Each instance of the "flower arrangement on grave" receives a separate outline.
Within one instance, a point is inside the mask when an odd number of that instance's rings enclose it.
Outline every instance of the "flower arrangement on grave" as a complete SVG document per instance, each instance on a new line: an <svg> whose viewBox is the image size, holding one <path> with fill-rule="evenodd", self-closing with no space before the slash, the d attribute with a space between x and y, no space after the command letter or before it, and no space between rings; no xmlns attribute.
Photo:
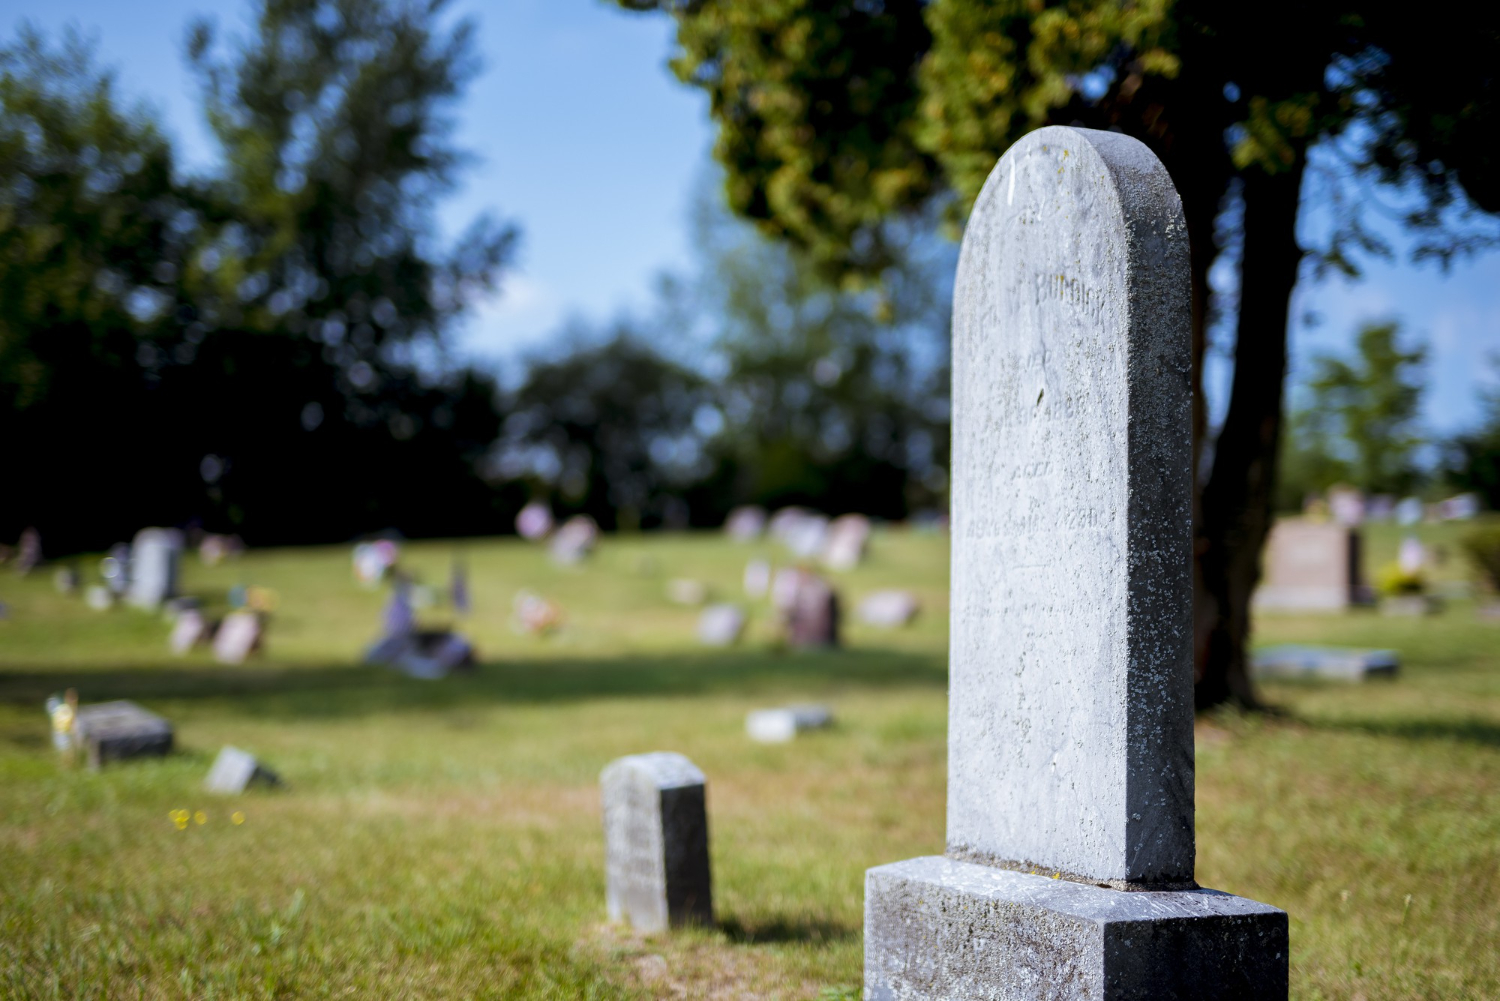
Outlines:
<svg viewBox="0 0 1500 1001"><path fill-rule="evenodd" d="M1427 580L1422 570L1408 568L1393 562L1383 567L1378 576L1377 589L1383 597L1405 597L1420 596L1427 591Z"/></svg>

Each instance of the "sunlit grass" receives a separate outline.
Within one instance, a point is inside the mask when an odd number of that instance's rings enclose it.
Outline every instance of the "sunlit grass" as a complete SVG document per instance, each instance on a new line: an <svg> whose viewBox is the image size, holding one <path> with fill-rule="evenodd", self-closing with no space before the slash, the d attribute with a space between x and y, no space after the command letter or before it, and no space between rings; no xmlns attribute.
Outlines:
<svg viewBox="0 0 1500 1001"><path fill-rule="evenodd" d="M405 562L431 584L444 585L455 552L468 562L476 614L466 623L485 661L474 675L425 684L354 664L377 628L383 596L353 583L346 547L258 552L212 570L188 560L186 586L220 608L230 584L264 584L281 597L263 660L235 670L166 653L166 623L130 609L98 614L51 591L50 575L0 578L11 615L0 630L0 994L27 996L195 996L852 997L860 981L862 874L867 866L942 850L944 814L946 538L880 533L867 566L837 579L847 600L884 585L917 588L927 609L911 630L892 635L854 626L846 652L790 655L773 649L766 609L755 605L748 641L736 651L702 651L692 638L696 612L666 601L666 579L695 576L732 601L748 555L777 553L705 536L611 538L582 569L553 568L539 551L512 540L409 545ZM1398 681L1360 686L1285 684L1265 691L1284 714L1257 719L1225 714L1199 722L1199 881L1279 905L1291 912L1294 996L1308 998L1500 997L1500 629L1458 601L1432 620L1391 620L1368 614L1263 621L1258 639L1396 646L1406 665ZM718 927L648 939L605 924L597 771L614 756L657 748L683 751L707 772ZM75 684L85 701L133 696L178 724L179 754L91 773L63 769L52 751L40 699ZM830 702L839 725L783 746L754 746L742 734L746 710L795 698ZM219 801L200 792L212 756L227 742L261 755L290 786ZM564 605L568 626L549 640L515 634L509 624L511 598L527 586Z"/></svg>

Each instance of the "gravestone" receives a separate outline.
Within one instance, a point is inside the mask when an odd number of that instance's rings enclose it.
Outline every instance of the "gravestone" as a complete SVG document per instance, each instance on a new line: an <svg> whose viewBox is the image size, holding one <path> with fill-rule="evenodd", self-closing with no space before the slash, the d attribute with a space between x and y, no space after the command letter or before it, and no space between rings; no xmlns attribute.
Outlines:
<svg viewBox="0 0 1500 1001"><path fill-rule="evenodd" d="M540 540L552 532L554 521L550 506L540 501L532 501L523 507L517 516L515 524L518 534L530 541Z"/></svg>
<svg viewBox="0 0 1500 1001"><path fill-rule="evenodd" d="M746 565L742 579L743 588L747 597L758 600L766 596L771 584L771 566L765 559L752 559Z"/></svg>
<svg viewBox="0 0 1500 1001"><path fill-rule="evenodd" d="M396 669L410 677L426 680L442 679L454 671L472 669L475 665L475 653L472 644L459 633L444 629L412 630L383 637L366 651L364 659L366 663Z"/></svg>
<svg viewBox="0 0 1500 1001"><path fill-rule="evenodd" d="M915 594L909 590L889 589L874 592L861 599L856 610L858 618L867 625L883 628L897 628L909 624L920 609L920 604Z"/></svg>
<svg viewBox="0 0 1500 1001"><path fill-rule="evenodd" d="M952 599L947 854L870 869L866 878L866 998L1098 999L1283 998L1287 995L1287 917L1276 908L1198 887L1194 881L1190 384L1188 245L1180 205L1164 166L1140 142L1119 134L1053 126L1031 133L1010 148L992 172L972 212L960 255L953 315Z"/></svg>
<svg viewBox="0 0 1500 1001"><path fill-rule="evenodd" d="M1252 597L1252 607L1258 611L1302 612L1343 611L1359 598L1361 553L1360 536L1345 525L1291 518L1276 521L1269 535L1264 555L1262 580Z"/></svg>
<svg viewBox="0 0 1500 1001"><path fill-rule="evenodd" d="M119 761L141 756L162 756L170 752L173 745L173 728L168 721L127 700L120 700L79 707L72 723L75 744L84 749L89 767L97 769L107 761Z"/></svg>
<svg viewBox="0 0 1500 1001"><path fill-rule="evenodd" d="M637 929L649 932L690 923L713 923L704 776L686 757L668 751L622 757L612 762L600 773L606 850L607 907L610 920L626 919Z"/></svg>
<svg viewBox="0 0 1500 1001"><path fill-rule="evenodd" d="M179 565L184 543L182 533L173 529L147 528L137 533L132 544L130 554L130 578L128 596L129 603L138 607L153 610L158 608L167 600L176 596L179 577Z"/></svg>
<svg viewBox="0 0 1500 1001"><path fill-rule="evenodd" d="M169 639L169 647L174 654L185 655L209 637L208 621L198 609L190 609L181 613L174 623Z"/></svg>
<svg viewBox="0 0 1500 1001"><path fill-rule="evenodd" d="M784 568L777 572L771 587L772 603L778 614L785 641L793 648L835 647L839 645L841 616L838 596L825 579L803 568Z"/></svg>
<svg viewBox="0 0 1500 1001"><path fill-rule="evenodd" d="M731 646L738 641L746 626L746 615L737 605L724 603L707 606L700 615L697 630L699 641L708 646Z"/></svg>
<svg viewBox="0 0 1500 1001"><path fill-rule="evenodd" d="M230 613L220 624L213 637L213 652L216 660L226 665L240 665L261 646L263 628L261 618L256 612L242 609Z"/></svg>
<svg viewBox="0 0 1500 1001"><path fill-rule="evenodd" d="M871 530L871 523L864 515L848 514L835 519L830 523L822 554L822 561L829 569L844 571L851 570L858 566L863 559Z"/></svg>
<svg viewBox="0 0 1500 1001"><path fill-rule="evenodd" d="M1314 678L1347 681L1358 681L1378 677L1393 678L1399 670L1399 659L1396 651L1349 648L1282 645L1257 651L1251 656L1251 672L1258 677Z"/></svg>
<svg viewBox="0 0 1500 1001"><path fill-rule="evenodd" d="M550 553L554 561L560 564L569 565L580 563L595 547L599 534L597 523L588 515L576 515L565 522L553 536L549 546Z"/></svg>
<svg viewBox="0 0 1500 1001"><path fill-rule="evenodd" d="M763 743L779 743L791 741L799 732L831 726L833 717L830 710L825 706L809 704L751 711L746 718L746 732L751 739Z"/></svg>
<svg viewBox="0 0 1500 1001"><path fill-rule="evenodd" d="M750 542L760 538L765 531L767 523L767 513L764 508L754 505L735 507L726 518L724 529L729 538L738 542Z"/></svg>
<svg viewBox="0 0 1500 1001"><path fill-rule="evenodd" d="M252 754L226 744L220 751L205 780L205 790L211 793L229 795L241 793L254 781L273 786L279 786L283 783L276 774L262 765Z"/></svg>

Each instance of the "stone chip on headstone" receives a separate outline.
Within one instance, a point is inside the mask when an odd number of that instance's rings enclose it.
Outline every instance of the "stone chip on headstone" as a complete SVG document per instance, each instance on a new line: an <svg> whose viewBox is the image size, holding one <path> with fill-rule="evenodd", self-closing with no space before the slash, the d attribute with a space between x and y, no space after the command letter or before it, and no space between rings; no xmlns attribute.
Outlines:
<svg viewBox="0 0 1500 1001"><path fill-rule="evenodd" d="M1151 999L1287 997L1287 915L1274 907L1196 887L1193 768L1190 312L1188 239L1179 201L1165 168L1143 144L1122 134L1053 126L1026 135L1002 156L974 205L963 241L954 294L952 369L952 579L946 854L873 868L866 875L864 990L868 998Z"/></svg>
<svg viewBox="0 0 1500 1001"><path fill-rule="evenodd" d="M688 758L668 751L622 757L612 762L600 773L606 852L606 898L610 920L627 920L638 930L650 932L691 923L712 924L713 918L704 775Z"/></svg>
<svg viewBox="0 0 1500 1001"><path fill-rule="evenodd" d="M281 786L281 778L265 767L252 754L227 744L220 751L205 780L205 790L211 793L228 795L242 793L254 781L273 786Z"/></svg>
<svg viewBox="0 0 1500 1001"><path fill-rule="evenodd" d="M131 701L119 700L79 707L72 724L74 740L84 751L90 768L97 768L107 761L119 761L141 756L162 756L170 752L173 746L173 728L168 721Z"/></svg>

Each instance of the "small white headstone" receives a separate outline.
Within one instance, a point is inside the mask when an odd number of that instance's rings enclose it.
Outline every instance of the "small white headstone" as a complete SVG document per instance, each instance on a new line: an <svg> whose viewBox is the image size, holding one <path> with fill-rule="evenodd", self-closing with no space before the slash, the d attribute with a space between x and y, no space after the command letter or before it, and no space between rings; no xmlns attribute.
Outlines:
<svg viewBox="0 0 1500 1001"><path fill-rule="evenodd" d="M205 782L205 789L212 794L241 794L252 781L258 780L273 785L281 785L279 777L259 763L253 755L227 744L222 749L211 768Z"/></svg>
<svg viewBox="0 0 1500 1001"><path fill-rule="evenodd" d="M860 620L869 625L884 628L894 628L906 625L915 617L920 607L918 600L912 591L893 589L873 592L860 601L856 611Z"/></svg>
<svg viewBox="0 0 1500 1001"><path fill-rule="evenodd" d="M751 739L763 743L779 743L791 741L801 731L830 726L832 721L832 713L825 706L808 704L752 711L746 716L746 732Z"/></svg>
<svg viewBox="0 0 1500 1001"><path fill-rule="evenodd" d="M704 775L688 758L668 751L622 757L610 763L600 774L606 853L606 896L610 920L628 920L635 928L649 933L688 923L710 924L713 919Z"/></svg>
<svg viewBox="0 0 1500 1001"><path fill-rule="evenodd" d="M179 614L173 626L169 641L170 648L175 655L184 655L206 638L207 624L203 614L195 609L189 609Z"/></svg>
<svg viewBox="0 0 1500 1001"><path fill-rule="evenodd" d="M235 665L243 663L260 645L262 626L257 613L247 610L240 610L231 613L224 619L214 637L213 646L215 659L224 664Z"/></svg>
<svg viewBox="0 0 1500 1001"><path fill-rule="evenodd" d="M736 507L729 514L724 525L726 534L734 541L747 542L756 540L765 532L767 521L767 514L764 508L752 505Z"/></svg>
<svg viewBox="0 0 1500 1001"><path fill-rule="evenodd" d="M177 593L180 557L183 547L182 533L175 530L156 528L146 528L137 533L132 546L130 559L131 571L128 598L130 603L139 607L154 610Z"/></svg>
<svg viewBox="0 0 1500 1001"><path fill-rule="evenodd" d="M557 531L550 542L550 552L554 561L566 565L579 563L592 551L597 541L599 533L598 527L594 520L586 515L577 515L567 521Z"/></svg>
<svg viewBox="0 0 1500 1001"><path fill-rule="evenodd" d="M700 615L698 626L698 638L703 644L711 646L730 646L738 641L745 627L746 619L744 612L733 604L719 604L706 607Z"/></svg>
<svg viewBox="0 0 1500 1001"><path fill-rule="evenodd" d="M743 576L743 585L746 596L753 600L758 600L765 597L770 587L771 577L771 565L764 559L755 559L748 562L745 568Z"/></svg>
<svg viewBox="0 0 1500 1001"><path fill-rule="evenodd" d="M535 541L545 537L552 531L554 523L553 516L549 506L540 501L532 501L523 507L516 517L517 532L526 540Z"/></svg>

